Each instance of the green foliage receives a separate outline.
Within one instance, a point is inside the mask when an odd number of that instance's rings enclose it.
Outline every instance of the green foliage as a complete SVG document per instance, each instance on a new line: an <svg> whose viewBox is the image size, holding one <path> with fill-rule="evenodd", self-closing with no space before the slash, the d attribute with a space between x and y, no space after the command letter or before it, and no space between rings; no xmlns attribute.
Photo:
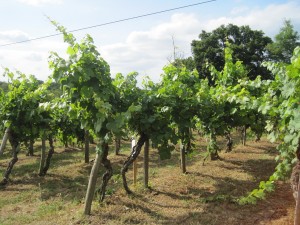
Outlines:
<svg viewBox="0 0 300 225"><path fill-rule="evenodd" d="M224 49L227 47L226 40L231 44L233 52L232 56L234 61L241 60L248 71L249 71L247 75L250 79L255 79L259 74L265 79L271 78L267 70L260 65L266 58L266 46L273 41L261 31L251 30L249 26L238 26L231 24L225 26L223 25L219 27L211 32L202 31L199 36L199 40L193 40L191 45L196 67L201 78L208 78L210 85L214 83L212 79L211 74L206 65L207 62L213 65L219 71L223 69L225 62L224 53L223 55Z"/></svg>
<svg viewBox="0 0 300 225"><path fill-rule="evenodd" d="M293 50L298 46L300 46L299 37L300 39L300 37L297 31L295 31L293 26L290 20L285 20L283 25L284 26L280 28L280 32L275 36L275 40L274 43L272 43L268 44L267 49L269 50L271 59L277 62L291 63L290 62L291 58L293 54Z"/></svg>
<svg viewBox="0 0 300 225"><path fill-rule="evenodd" d="M186 147L191 142L192 138L191 134L190 129L195 128L195 116L199 110L200 105L195 96L199 88L199 80L197 71L189 71L186 67L182 65L177 67L171 64L164 68L164 74L162 74L162 81L158 84L157 95L160 100L163 104L163 112L168 115L170 120L169 122L171 127L173 127L173 138L172 143L176 143L175 140L180 139L182 144ZM160 155L164 156L161 152Z"/></svg>
<svg viewBox="0 0 300 225"><path fill-rule="evenodd" d="M224 194L219 194L217 195L210 196L208 197L200 198L199 201L203 203L218 202L218 203L225 202L234 202L235 199L232 196Z"/></svg>
<svg viewBox="0 0 300 225"><path fill-rule="evenodd" d="M67 103L71 121L76 120L81 121L81 127L85 129L91 129L97 134L104 138L111 129L115 130L117 126L123 125L118 123L113 124L114 110L113 106L111 103L115 96L115 91L110 74L109 66L100 55L95 46L92 38L88 35L79 43L77 43L75 37L71 34L66 32L65 28L52 21L58 30L64 34L64 41L68 44L67 51L68 59L61 58L57 53L52 53L50 57L49 66L53 73L53 77L60 86L63 92L63 97Z"/></svg>
<svg viewBox="0 0 300 225"><path fill-rule="evenodd" d="M215 133L214 132L213 130L210 134L210 138L209 142L207 146L207 153L205 159L209 156L210 156L212 160L218 158L218 152L220 149L217 144L216 137Z"/></svg>
<svg viewBox="0 0 300 225"><path fill-rule="evenodd" d="M60 98L56 98L51 100L51 102L48 102L40 104L40 108L41 108L46 111L51 112L52 124L52 128L56 130L57 132L57 138L66 146L68 146L68 143L75 142L75 139L77 144L83 144L84 140L84 131L81 127L81 125L80 120L75 117L77 116L71 116L74 111L68 106L66 101L64 101Z"/></svg>
<svg viewBox="0 0 300 225"><path fill-rule="evenodd" d="M170 153L175 147L168 143L170 140L173 144L177 144L177 138L174 132L174 130L170 123L170 112L166 106L162 102L163 99L159 97L156 91L157 87L151 82L145 82L146 89L140 92L138 98L132 111L131 117L129 119L128 124L129 128L136 133L141 134L145 134L152 141L152 145L157 148L162 159L170 158Z"/></svg>
<svg viewBox="0 0 300 225"><path fill-rule="evenodd" d="M0 106L1 110L0 119L2 122L0 125L2 130L5 128L10 127L12 131L15 141L19 142L28 141L37 137L39 137L41 131L47 128L47 123L49 119L48 115L39 108L39 104L44 101L48 100L48 94L47 89L51 81L42 84L32 75L28 77L20 72L14 73L5 68L4 76L8 77L10 81L8 84L8 91L1 94L0 99L1 104Z"/></svg>
<svg viewBox="0 0 300 225"><path fill-rule="evenodd" d="M257 109L264 114L268 115L268 119L266 128L270 133L269 138L273 141L279 141L280 143L277 147L279 154L276 158L278 164L274 173L267 182L261 182L259 189L255 190L248 195L240 200L240 204L249 203L255 203L257 199L263 198L265 192L273 190L274 181L287 177L291 173L292 165L296 160L295 153L300 143L300 128L299 123L300 105L299 101L300 97L300 47L297 47L294 51L293 57L291 59L291 64L286 65L270 62L263 64L275 75L275 80L269 83L268 89L266 93L258 99L261 106Z"/></svg>
<svg viewBox="0 0 300 225"><path fill-rule="evenodd" d="M189 58L176 58L172 64L173 65L176 67L186 67L188 70L193 71L196 67L194 59L191 57L187 57Z"/></svg>
<svg viewBox="0 0 300 225"><path fill-rule="evenodd" d="M242 126L248 126L256 122L258 115L252 116L255 109L253 109L252 98L254 99L250 90L249 91L246 84L248 81L247 72L242 62L238 61L234 62L232 55L231 44L227 43L229 47L225 48L224 55L225 63L223 69L219 71L212 65L208 66L215 83L215 86L207 86L207 83L202 84L198 93L198 100L200 103L201 109L197 116L204 133L210 136L210 142L207 148L208 154L213 158L217 159L218 157L217 153L219 149L215 140L217 135L223 135L229 134L232 128Z"/></svg>
<svg viewBox="0 0 300 225"><path fill-rule="evenodd" d="M118 122L117 120L117 124L127 124L127 122L130 118L132 112L140 110L140 106L133 104L136 104L139 96L141 92L141 89L137 87L137 82L136 78L139 74L135 72L132 72L125 76L124 76L120 73L117 74L112 82L116 90L115 94L114 103L113 103L116 108L117 112L126 112L117 115L120 121ZM124 136L128 136L129 132L130 134L130 128L129 130L128 125L124 126L120 129L114 129L114 134L119 137ZM117 127L114 124L115 128Z"/></svg>
<svg viewBox="0 0 300 225"><path fill-rule="evenodd" d="M252 190L247 196L239 198L237 201L240 205L251 204L256 204L258 199L265 199L266 195L266 192L270 192L274 191L274 181L272 180L268 181L261 181L259 185L259 188L257 189Z"/></svg>
<svg viewBox="0 0 300 225"><path fill-rule="evenodd" d="M4 92L7 92L8 90L8 83L0 81L0 90Z"/></svg>

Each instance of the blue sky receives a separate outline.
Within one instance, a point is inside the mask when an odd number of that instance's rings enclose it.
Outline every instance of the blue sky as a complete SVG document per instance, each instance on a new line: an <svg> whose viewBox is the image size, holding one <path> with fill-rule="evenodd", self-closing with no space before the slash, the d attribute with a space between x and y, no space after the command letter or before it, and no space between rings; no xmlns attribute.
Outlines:
<svg viewBox="0 0 300 225"><path fill-rule="evenodd" d="M180 55L186 57L191 55L190 48L191 41L197 38L201 30L211 31L221 25L231 23L239 25L248 25L253 29L263 30L265 34L273 38L282 25L284 19L291 19L296 30L300 33L300 2L295 0L266 0L262 1L254 0L250 1L242 0L219 0L209 3L152 16L82 31L74 33L79 40L87 33L92 36L101 54L111 67L112 76L118 72L126 74L132 71L138 71L141 77L148 76L158 82L163 67L170 60L173 51L172 38L174 38L176 50ZM100 24L125 18L201 2L201 0L186 0L144 1L130 0L126 1L116 0L84 0L0 0L0 45L56 33L55 29L48 20L47 16L63 25L69 30ZM51 51L55 51L62 55L65 55L65 46L61 36L14 45L0 47L0 67L7 67L12 70L19 70L27 74L34 74L38 79L45 80L51 72L48 68L48 57ZM0 74L4 70L0 68Z"/></svg>

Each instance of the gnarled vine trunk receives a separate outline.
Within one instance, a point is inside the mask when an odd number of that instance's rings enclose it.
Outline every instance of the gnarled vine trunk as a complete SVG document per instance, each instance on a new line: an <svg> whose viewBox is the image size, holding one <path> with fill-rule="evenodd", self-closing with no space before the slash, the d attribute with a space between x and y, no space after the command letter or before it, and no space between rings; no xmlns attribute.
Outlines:
<svg viewBox="0 0 300 225"><path fill-rule="evenodd" d="M220 160L221 159L217 151L213 151L215 152L211 152L210 155L210 159L213 161Z"/></svg>
<svg viewBox="0 0 300 225"><path fill-rule="evenodd" d="M113 172L111 164L107 157L108 155L109 147L108 143L103 143L102 146L101 163L104 167L106 170L102 177L102 182L99 191L100 195L100 199L101 203L103 201L105 197L105 193L107 185L109 180L112 176Z"/></svg>
<svg viewBox="0 0 300 225"><path fill-rule="evenodd" d="M0 183L0 185L6 185L8 183L9 177L12 171L13 167L18 160L18 156L17 158L20 148L20 143L15 139L14 139L13 135L10 134L9 137L8 137L12 147L12 153L13 157L9 163L7 168L4 174L3 179Z"/></svg>
<svg viewBox="0 0 300 225"><path fill-rule="evenodd" d="M51 159L54 153L53 139L50 135L49 140L49 147L50 145L49 149L45 164L44 168L42 169L42 173L38 174L41 176L45 176L46 175L48 170L50 166Z"/></svg>
<svg viewBox="0 0 300 225"><path fill-rule="evenodd" d="M128 171L129 167L138 156L140 154L142 147L144 144L148 139L147 135L143 133L140 136L138 141L130 155L125 162L124 162L122 170L121 168L121 173L123 181L123 185L125 190L127 194L131 194L132 192L129 188L127 183L126 176L126 172Z"/></svg>
<svg viewBox="0 0 300 225"><path fill-rule="evenodd" d="M245 124L242 128L242 136L241 137L243 146L245 146L246 145L247 131L248 126L246 125Z"/></svg>
<svg viewBox="0 0 300 225"><path fill-rule="evenodd" d="M259 142L261 139L262 134L258 133L255 134L256 137L255 142Z"/></svg>
<svg viewBox="0 0 300 225"><path fill-rule="evenodd" d="M212 161L216 160L220 160L221 159L218 153L219 149L218 144L217 146L216 136L214 132L215 131L211 131L210 136L210 140L207 146L207 155L204 157L203 162L203 166L205 162L209 156Z"/></svg>
<svg viewBox="0 0 300 225"><path fill-rule="evenodd" d="M120 150L121 146L121 139L119 137L115 137L115 155L119 155Z"/></svg>
<svg viewBox="0 0 300 225"><path fill-rule="evenodd" d="M212 161L217 160L221 159L220 158L219 153L218 155L219 148L217 144L216 135L213 131L210 135L210 142L208 148L210 153L210 157Z"/></svg>
<svg viewBox="0 0 300 225"><path fill-rule="evenodd" d="M296 203L295 210L295 214L294 225L300 225L300 184L299 180L300 176L300 138L298 142L298 147L296 153L298 160L298 161L293 170L291 177L291 184L293 192L293 195L295 199Z"/></svg>
<svg viewBox="0 0 300 225"><path fill-rule="evenodd" d="M186 167L186 154L187 154L191 153L192 149L191 150L191 145L192 133L191 129L187 128L178 128L182 131L180 133L179 131L181 141L180 150L180 166L182 173L186 174L185 173L187 172Z"/></svg>
<svg viewBox="0 0 300 225"><path fill-rule="evenodd" d="M293 168L293 172L291 178L291 182L293 191L293 195L295 199L296 203L294 217L294 225L300 225L300 184L299 180L300 168L300 161L298 161L297 165Z"/></svg>
<svg viewBox="0 0 300 225"><path fill-rule="evenodd" d="M230 132L227 132L225 136L226 140L227 140L226 147L226 152L231 152L232 150L233 143Z"/></svg>
<svg viewBox="0 0 300 225"><path fill-rule="evenodd" d="M25 143L26 147L27 147L28 151L26 155L29 156L33 156L34 154L34 147L33 146L35 142L33 139L30 139L29 144L27 143Z"/></svg>

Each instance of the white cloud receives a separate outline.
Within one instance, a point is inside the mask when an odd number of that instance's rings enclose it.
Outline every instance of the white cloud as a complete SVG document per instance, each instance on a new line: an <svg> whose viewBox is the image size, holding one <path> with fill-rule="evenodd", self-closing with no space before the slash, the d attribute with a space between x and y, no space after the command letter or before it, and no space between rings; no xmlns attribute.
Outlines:
<svg viewBox="0 0 300 225"><path fill-rule="evenodd" d="M66 44L59 40L45 39L43 40L38 40L33 42L29 42L23 45L15 45L14 47L8 46L10 47L3 47L0 52L0 60L1 58L0 66L0 80L4 80L1 76L3 73L3 67L6 67L13 71L17 70L28 75L31 74L35 75L38 79L42 80L46 80L50 74L48 67L48 58L50 54L50 51L55 51L59 53L59 55L63 56L67 55L65 54Z"/></svg>
<svg viewBox="0 0 300 225"><path fill-rule="evenodd" d="M249 10L249 7L243 6L239 7L236 7L232 9L230 13L233 15L241 14L244 13Z"/></svg>
<svg viewBox="0 0 300 225"><path fill-rule="evenodd" d="M2 57L0 68L0 72L2 75L3 71L2 67L6 67L13 71L16 70L20 71L28 75L31 74L35 75L38 79L45 80L49 74L49 72L47 68L47 56L44 55L46 54L42 54L34 52L27 52L26 50L22 51L18 50L8 50L4 51L1 51L0 56L1 59Z"/></svg>
<svg viewBox="0 0 300 225"><path fill-rule="evenodd" d="M19 2L30 5L35 6L47 4L62 4L63 2L63 0L18 0Z"/></svg>
<svg viewBox="0 0 300 225"><path fill-rule="evenodd" d="M295 23L300 24L300 5L297 1L292 1L285 4L272 4L266 7L261 9L257 8L250 10L246 11L241 14L217 18L206 22L205 29L207 30L211 30L216 28L222 24L228 24L230 23L238 25L249 25L253 29L263 30L266 34L272 37L279 32L279 28L283 25L283 19L291 19Z"/></svg>
<svg viewBox="0 0 300 225"><path fill-rule="evenodd" d="M21 41L28 40L30 38L28 34L22 31L18 30L11 30L7 31L1 31L0 34L0 44L4 44L8 43Z"/></svg>
<svg viewBox="0 0 300 225"><path fill-rule="evenodd" d="M28 60L29 60L37 62L42 61L43 57L44 56L40 53L36 52L31 52L26 54L28 55L24 57Z"/></svg>
<svg viewBox="0 0 300 225"><path fill-rule="evenodd" d="M176 50L186 56L190 55L190 43L192 39L195 39L200 31L201 24L195 15L187 14L176 14L172 16L170 21L159 25L147 31L137 31L131 32L124 43L120 43L104 46L102 46L100 50L103 56L111 66L112 74L114 74L118 72L127 73L135 70L143 74L151 76L155 81L159 81L159 76L162 72L163 65L166 65L173 52L172 35L175 42Z"/></svg>

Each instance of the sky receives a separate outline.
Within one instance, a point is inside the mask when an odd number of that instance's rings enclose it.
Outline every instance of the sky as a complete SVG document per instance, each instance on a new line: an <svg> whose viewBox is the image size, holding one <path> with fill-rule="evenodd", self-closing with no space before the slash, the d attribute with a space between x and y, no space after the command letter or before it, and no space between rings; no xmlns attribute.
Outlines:
<svg viewBox="0 0 300 225"><path fill-rule="evenodd" d="M290 19L295 28L300 34L300 0L295 0L216 0L195 6L146 17L75 32L75 37L79 41L87 34L91 35L102 57L107 61L110 66L112 77L117 73L126 74L136 70L139 74L139 81L146 75L156 82L159 81L162 69L172 58L174 48L178 55L185 57L191 56L191 41L197 39L202 30L211 31L223 24L249 25L253 30L261 30L268 36L272 38L278 33L285 19ZM51 52L56 52L61 56L66 56L66 46L61 35L53 37L18 44L3 46L3 45L58 33L48 19L56 21L70 30L97 25L159 11L203 2L206 0L166 0L162 1L154 0L149 1L127 0L50 0L0 0L0 80L6 80L1 75L6 67L13 71L17 70L28 75L32 74L41 80L46 80L51 73L48 67L48 58Z"/></svg>

